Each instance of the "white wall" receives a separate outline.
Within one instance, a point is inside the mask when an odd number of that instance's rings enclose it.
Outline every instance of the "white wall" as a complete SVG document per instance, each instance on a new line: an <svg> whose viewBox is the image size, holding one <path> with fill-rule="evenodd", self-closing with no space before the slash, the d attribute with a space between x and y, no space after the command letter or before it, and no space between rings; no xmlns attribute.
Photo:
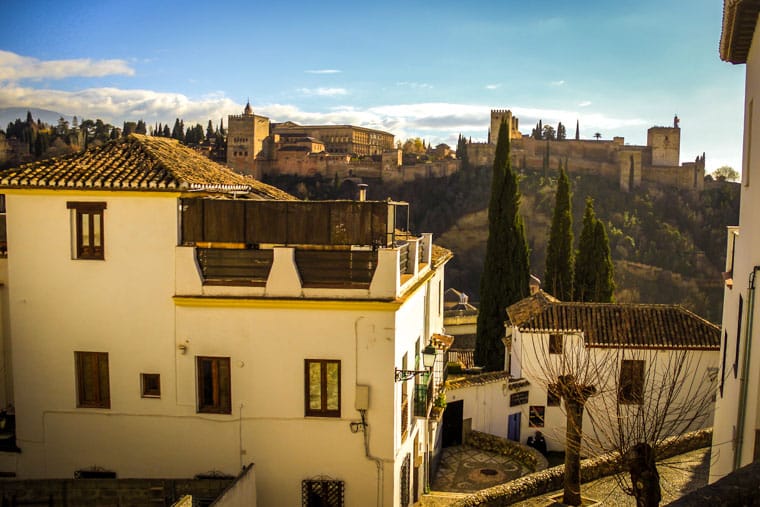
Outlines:
<svg viewBox="0 0 760 507"><path fill-rule="evenodd" d="M505 438L507 434L507 417L509 409L509 396L510 392L507 387L507 378L485 384L481 384L446 390L447 403L463 400L463 420L471 419L471 429Z"/></svg>
<svg viewBox="0 0 760 507"><path fill-rule="evenodd" d="M400 298L387 300L368 299L364 293L325 290L288 299L221 292L213 298L202 287L192 249L177 246L177 195L110 192L8 192L8 303L19 445L23 453L0 461L0 467L12 467L20 478L71 477L76 470L96 466L115 471L119 477L188 477L213 470L235 475L244 463L256 462L256 492L260 505L299 505L302 479L325 475L346 482L346 505L372 505L380 489L383 505L399 505L399 471L403 457L425 452L425 419L413 419L408 438L400 441L400 384L392 382L392 370L408 352L409 366L414 367L414 344L419 338L423 349L432 333L442 331L442 269L434 273L425 267L405 282ZM341 363L341 418L304 417L304 359L340 359ZM197 414L196 356L223 356L231 359L232 414ZM69 201L106 201L104 217L105 260L72 260ZM77 409L73 351L108 352L111 409ZM361 418L354 406L355 385L369 385L370 405L367 415L370 457L365 456L364 433L351 431L351 423ZM140 397L140 373L160 373L162 396L158 399ZM412 449L415 436L419 436L419 449Z"/></svg>
<svg viewBox="0 0 760 507"><path fill-rule="evenodd" d="M715 416L710 474L709 481L713 482L734 470L737 439L741 439L739 466L752 462L755 448L755 433L760 427L760 389L760 347L752 347L749 359L750 366L746 373L748 392L744 406L746 414L743 431L739 436L739 412L741 389L740 381L744 375L742 366L746 353L745 347L748 342L755 341L760 332L756 317L748 338L745 328L749 313L758 311L756 302L751 309L749 302L749 280L754 267L760 265L760 234L756 224L760 209L760 56L760 26L756 26L746 66L744 137L739 233L736 239L733 274L733 287L725 289L724 296L721 342L721 364L725 355L725 370L720 371L725 383L722 395L718 393ZM743 300L742 330L738 329L740 295ZM739 360L736 377L733 367L738 349Z"/></svg>
<svg viewBox="0 0 760 507"><path fill-rule="evenodd" d="M697 422L687 428L682 424L668 425L675 431L661 435L666 438L679 429L686 431L710 426L712 422L712 393L709 369L718 367L719 351L690 350L684 359L679 359L681 352L664 349L626 349L584 348L582 334L564 334L563 354L548 354L549 333L522 333L512 327L515 345L512 359L529 383L529 399L527 404L509 408L509 413L522 412L520 439L523 443L539 429L545 435L548 450L565 450L566 417L564 402L554 407L547 406L547 384L562 372L573 373L587 384L594 385L597 391L587 402L583 417L584 454L593 455L613 448L616 437L617 384L619 376L620 362L625 359L645 360L645 393L668 383L668 373L677 365L684 368L683 383L672 399L670 414L676 414L675 408L699 401L702 415ZM544 428L529 428L529 409L530 405L545 406ZM638 410L639 405L621 406L622 412ZM651 401L643 406L653 409L659 405ZM690 414L696 413L696 406L688 405Z"/></svg>

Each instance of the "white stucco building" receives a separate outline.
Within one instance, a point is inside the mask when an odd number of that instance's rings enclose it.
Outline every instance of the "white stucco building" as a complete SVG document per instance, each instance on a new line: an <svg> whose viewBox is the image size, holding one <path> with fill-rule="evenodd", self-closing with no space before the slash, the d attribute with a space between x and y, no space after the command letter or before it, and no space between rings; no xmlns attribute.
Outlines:
<svg viewBox="0 0 760 507"><path fill-rule="evenodd" d="M760 348L755 344L760 332L755 314L757 305L756 298L757 275L760 270L760 232L756 224L760 209L760 193L758 189L758 148L760 144L760 131L753 124L760 113L760 104L755 112L754 99L760 97L760 32L757 28L760 3L755 1L725 0L720 48L720 59L735 64L746 64L746 82L744 102L744 136L739 227L728 227L727 255L721 341L721 363L719 389L716 404L710 474L710 482L714 482L729 473L760 458Z"/></svg>
<svg viewBox="0 0 760 507"><path fill-rule="evenodd" d="M190 477L211 471L234 475L253 461L258 506L300 505L304 496L328 494L340 505L408 506L423 489L438 426L427 417L442 378L443 272L451 253L432 244L432 235L401 235L395 226L402 204L387 202L300 202L283 192L227 170L171 140L134 135L70 157L34 163L0 174L0 191L6 196L7 258L0 259L2 317L2 406L15 408L15 442L21 452L0 452L0 472L20 478L69 478L84 470L106 470L119 478ZM396 381L394 370L422 370L422 351L436 346L436 373Z"/></svg>
<svg viewBox="0 0 760 507"><path fill-rule="evenodd" d="M566 438L566 417L563 400L553 386L560 375L574 375L580 385L594 386L594 394L589 397L583 420L584 454L593 454L609 447L609 442L616 442L616 419L635 425L636 414L670 409L672 415L664 425L661 438L711 425L713 385L718 366L719 328L679 306L665 305L562 302L540 291L507 308L506 360L511 379L501 389L508 398L506 413L501 415L507 438L523 442L537 431L543 432L549 450L564 450ZM670 389L677 368L683 381L675 389Z"/></svg>

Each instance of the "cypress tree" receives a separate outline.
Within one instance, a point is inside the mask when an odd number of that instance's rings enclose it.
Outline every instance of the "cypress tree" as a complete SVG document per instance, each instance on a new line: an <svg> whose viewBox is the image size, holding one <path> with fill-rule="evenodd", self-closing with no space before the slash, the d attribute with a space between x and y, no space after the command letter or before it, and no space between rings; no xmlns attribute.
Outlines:
<svg viewBox="0 0 760 507"><path fill-rule="evenodd" d="M593 301L600 302L613 302L615 285L614 280L614 269L611 257L608 237L605 227L601 220L597 220L594 231L595 259L596 276Z"/></svg>
<svg viewBox="0 0 760 507"><path fill-rule="evenodd" d="M546 267L544 277L544 286L548 292L563 301L571 301L573 290L574 262L571 197L568 177L560 162L560 169L555 200L555 204L547 248L546 261Z"/></svg>
<svg viewBox="0 0 760 507"><path fill-rule="evenodd" d="M576 126L575 139L578 140L579 140L579 120L576 120Z"/></svg>
<svg viewBox="0 0 760 507"><path fill-rule="evenodd" d="M576 258L574 286L574 300L584 302L609 302L613 301L614 281L614 273L610 254L608 238L603 223L595 217L592 198L587 198L582 227Z"/></svg>
<svg viewBox="0 0 760 507"><path fill-rule="evenodd" d="M512 171L510 157L509 134L506 122L502 120L499 132L494 161L491 194L489 206L489 233L480 288L480 304L478 316L475 356L475 363L484 367L488 371L502 370L504 366L504 347L501 340L504 335L505 308L528 295L529 267L529 255L523 220L519 213L520 194L518 187L517 175Z"/></svg>

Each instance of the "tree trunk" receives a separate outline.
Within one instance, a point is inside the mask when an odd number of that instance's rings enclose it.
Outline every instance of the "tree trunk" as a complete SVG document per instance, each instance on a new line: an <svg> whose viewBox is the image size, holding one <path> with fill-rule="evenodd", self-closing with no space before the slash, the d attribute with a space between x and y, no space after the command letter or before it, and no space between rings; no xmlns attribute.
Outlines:
<svg viewBox="0 0 760 507"><path fill-rule="evenodd" d="M656 466L655 456L652 447L646 443L638 443L626 454L633 492L636 501L637 507L658 507L661 500L661 496L659 476Z"/></svg>
<svg viewBox="0 0 760 507"><path fill-rule="evenodd" d="M580 490L581 480L580 454L582 431L582 423L585 400L579 400L572 397L565 397L566 419L566 438L565 461L564 488L563 503L569 505L577 506L581 505L581 494Z"/></svg>

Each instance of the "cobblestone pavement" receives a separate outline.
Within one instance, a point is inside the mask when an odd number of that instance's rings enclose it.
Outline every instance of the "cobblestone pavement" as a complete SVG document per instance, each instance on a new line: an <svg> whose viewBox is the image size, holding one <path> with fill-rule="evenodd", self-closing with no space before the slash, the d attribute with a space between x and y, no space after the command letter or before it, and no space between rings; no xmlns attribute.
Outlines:
<svg viewBox="0 0 760 507"><path fill-rule="evenodd" d="M671 458L657 466L661 478L662 498L662 506L706 484L709 471L710 455L709 448L704 448ZM602 478L582 485L582 492L583 496L599 501L602 505L627 507L635 505L635 500L621 491L615 478L614 476ZM424 495L418 505L426 507L445 507L467 494L447 491L438 488L438 476L429 495ZM517 503L514 507L545 507L550 503L549 497L561 492L556 491ZM469 457L467 453L449 455L449 458L457 457L464 458ZM441 465L441 471L448 456L444 455ZM448 467L457 468L450 463Z"/></svg>

